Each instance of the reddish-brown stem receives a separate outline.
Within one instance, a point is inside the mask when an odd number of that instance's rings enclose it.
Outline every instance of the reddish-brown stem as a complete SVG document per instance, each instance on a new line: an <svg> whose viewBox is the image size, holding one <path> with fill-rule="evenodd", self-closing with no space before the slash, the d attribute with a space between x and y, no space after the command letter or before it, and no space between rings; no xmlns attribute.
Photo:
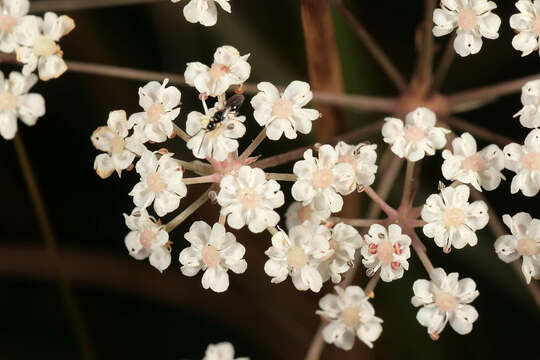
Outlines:
<svg viewBox="0 0 540 360"><path fill-rule="evenodd" d="M348 8L344 5L343 0L334 0L334 4L353 29L357 35L362 41L368 50L382 68L387 75L393 82L400 91L404 91L407 85L405 80L401 74L384 51L372 37L371 35L356 18Z"/></svg>
<svg viewBox="0 0 540 360"><path fill-rule="evenodd" d="M185 132L179 126L174 123L173 122L173 126L174 132L176 135L177 136L186 142L187 142L190 140L190 136Z"/></svg>
<svg viewBox="0 0 540 360"><path fill-rule="evenodd" d="M329 220L330 222L335 224L338 223L342 223L350 225L356 227L368 227L374 224L379 224L384 222L386 220L382 219L356 219L336 217L331 217Z"/></svg>
<svg viewBox="0 0 540 360"><path fill-rule="evenodd" d="M447 43L443 54L442 55L434 77L431 92L435 92L439 91L447 75L456 53L453 45L457 32L453 32L449 39Z"/></svg>
<svg viewBox="0 0 540 360"><path fill-rule="evenodd" d="M257 136L250 144L242 153L238 159L242 162L246 160L266 138L266 127L264 127L259 133Z"/></svg>
<svg viewBox="0 0 540 360"><path fill-rule="evenodd" d="M219 174L215 173L213 174L198 177L184 178L181 180L183 181L185 185L199 184L206 183L215 183L219 181Z"/></svg>
<svg viewBox="0 0 540 360"><path fill-rule="evenodd" d="M378 195L374 189L368 186L369 187L365 187L364 192L365 193L385 212L388 217L395 218L399 215L398 214L396 210L386 203L386 201Z"/></svg>
<svg viewBox="0 0 540 360"><path fill-rule="evenodd" d="M411 237L412 241L411 245L422 263L428 274L431 274L434 268L428 256L427 255L424 244L422 242L415 232L414 230L411 231L407 233L410 237Z"/></svg>
<svg viewBox="0 0 540 360"><path fill-rule="evenodd" d="M480 100L488 98L494 98L518 92L525 83L529 81L539 79L540 74L533 75L512 80L498 84L482 87L453 94L447 96L450 112L461 104L476 100Z"/></svg>
<svg viewBox="0 0 540 360"><path fill-rule="evenodd" d="M506 145L512 142L517 142L512 139L507 137L503 135L498 134L487 129L479 126L475 125L469 121L464 120L454 117L445 117L444 121L452 128L468 132L477 137L499 145L504 147Z"/></svg>
<svg viewBox="0 0 540 360"><path fill-rule="evenodd" d="M102 8L120 6L136 5L154 3L168 1L166 0L44 0L40 1L31 1L30 13L37 13L49 11L56 11L54 12L66 11L83 10L97 8Z"/></svg>
<svg viewBox="0 0 540 360"><path fill-rule="evenodd" d="M258 167L263 169L278 166L288 162L295 161L301 158L306 150L313 148L310 146L306 146L297 149L263 159L254 163L253 167ZM351 142L365 138L381 130L383 120L378 121L373 123L339 136L335 140L335 142L342 141Z"/></svg>
<svg viewBox="0 0 540 360"><path fill-rule="evenodd" d="M434 41L432 31L433 22L432 20L435 4L435 0L425 0L424 11L424 17L422 25L422 42L415 77L422 85L422 88L425 88L425 91L429 90L430 84L432 80L433 47L433 43Z"/></svg>

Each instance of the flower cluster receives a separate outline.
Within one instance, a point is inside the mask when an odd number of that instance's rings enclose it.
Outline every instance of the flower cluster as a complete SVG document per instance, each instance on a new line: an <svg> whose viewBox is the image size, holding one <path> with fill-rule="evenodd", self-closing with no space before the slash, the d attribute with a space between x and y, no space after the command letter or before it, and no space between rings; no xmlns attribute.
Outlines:
<svg viewBox="0 0 540 360"><path fill-rule="evenodd" d="M0 135L7 140L13 139L17 131L17 118L29 126L35 125L37 119L45 114L45 102L41 95L34 93L27 93L36 83L39 77L32 73L37 69L40 80L45 81L59 77L67 70L67 66L62 58L63 54L58 42L62 37L72 31L75 26L74 20L65 15L59 16L49 11L42 17L28 15L30 4L28 0L4 0L0 5L0 51L8 54L15 53L17 61L23 64L22 73L13 71L6 80L4 73L0 73Z"/></svg>

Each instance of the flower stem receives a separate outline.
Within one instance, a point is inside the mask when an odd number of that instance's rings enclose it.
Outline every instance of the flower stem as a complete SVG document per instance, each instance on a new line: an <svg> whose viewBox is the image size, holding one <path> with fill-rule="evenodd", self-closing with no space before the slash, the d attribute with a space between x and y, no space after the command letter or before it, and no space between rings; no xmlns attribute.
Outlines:
<svg viewBox="0 0 540 360"><path fill-rule="evenodd" d="M225 225L226 220L227 216L228 215L222 214L220 213L218 222L220 223L218 224Z"/></svg>
<svg viewBox="0 0 540 360"><path fill-rule="evenodd" d="M411 191L413 180L414 182L414 174L415 162L414 162L407 160L406 172L404 182L404 186L400 207L409 207L412 199L411 198L412 191Z"/></svg>
<svg viewBox="0 0 540 360"><path fill-rule="evenodd" d="M293 182L297 181L297 177L295 174L281 173L266 173L267 180L268 179L273 179L277 181L289 181Z"/></svg>
<svg viewBox="0 0 540 360"><path fill-rule="evenodd" d="M31 2L30 13L38 13L48 11L56 11L54 12L66 11L81 10L97 8L104 8L120 6L134 5L154 3L162 2L166 0L72 0L68 1L64 0L43 0L45 1L34 2L36 1Z"/></svg>
<svg viewBox="0 0 540 360"><path fill-rule="evenodd" d="M165 226L165 230L170 233L173 230L178 226L185 220L205 203L209 200L209 194L213 187L210 187L196 200L185 209L168 223Z"/></svg>
<svg viewBox="0 0 540 360"><path fill-rule="evenodd" d="M375 191L374 189L369 186L364 188L364 192L385 212L388 217L394 218L398 216L398 215L397 211L387 204L385 200L380 197Z"/></svg>
<svg viewBox="0 0 540 360"><path fill-rule="evenodd" d="M385 221L382 219L355 219L336 217L332 217L329 219L333 224L342 223L350 225L354 227L368 227L374 224L380 224Z"/></svg>
<svg viewBox="0 0 540 360"><path fill-rule="evenodd" d="M454 49L453 45L457 32L453 32L447 43L445 50L442 56L436 71L433 82L431 90L433 92L439 91L447 75L456 53Z"/></svg>
<svg viewBox="0 0 540 360"><path fill-rule="evenodd" d="M414 231L414 229L407 234L412 237L412 246L417 255L422 263L428 274L431 274L434 268L428 256L427 255L426 250L424 245Z"/></svg>
<svg viewBox="0 0 540 360"><path fill-rule="evenodd" d="M485 128L476 125L468 121L454 117L447 117L443 120L452 128L468 132L475 136L494 143L504 147L506 145L512 142L517 142L512 139L494 132Z"/></svg>
<svg viewBox="0 0 540 360"><path fill-rule="evenodd" d="M432 32L432 27L433 23L432 19L435 6L435 0L425 0L424 11L424 17L422 25L423 26L422 33L423 37L415 77L422 83L428 85L427 91L432 80L433 50L433 44L434 40Z"/></svg>
<svg viewBox="0 0 540 360"><path fill-rule="evenodd" d="M266 137L266 127L263 127L263 128L259 133L257 136L251 143L243 152L240 156L239 160L243 161L247 159L256 149L264 140Z"/></svg>
<svg viewBox="0 0 540 360"><path fill-rule="evenodd" d="M173 124L173 128L176 135L177 136L186 142L187 142L190 140L190 136L185 132L177 125L174 122Z"/></svg>
<svg viewBox="0 0 540 360"><path fill-rule="evenodd" d="M181 180L187 185L197 184L208 183L215 183L218 181L218 177L216 173L212 174L198 177L184 178Z"/></svg>
<svg viewBox="0 0 540 360"><path fill-rule="evenodd" d="M406 86L406 82L401 74L394 65L383 50L372 37L371 35L355 17L349 9L344 5L343 0L334 0L334 4L339 11L353 29L356 34L362 41L368 50L382 68L385 73L393 82L397 88L401 91L405 90Z"/></svg>
<svg viewBox="0 0 540 360"><path fill-rule="evenodd" d="M374 298L374 290L376 286L380 279L380 270L375 273L375 274L369 281L364 290L366 294L367 295L371 298Z"/></svg>
<svg viewBox="0 0 540 360"><path fill-rule="evenodd" d="M276 227L267 227L267 230L272 236L276 234L278 231Z"/></svg>
<svg viewBox="0 0 540 360"><path fill-rule="evenodd" d="M82 358L88 360L96 359L91 343L86 324L72 289L71 282L64 270L62 266L62 260L59 254L55 234L45 206L44 200L42 196L20 133L17 133L14 139L14 143L18 158L34 209L44 240L48 255L54 267L58 287L65 307L72 324L80 350Z"/></svg>
<svg viewBox="0 0 540 360"><path fill-rule="evenodd" d="M186 170L192 171L198 175L209 175L213 173L213 167L210 165L197 160L189 162L177 159L174 159Z"/></svg>

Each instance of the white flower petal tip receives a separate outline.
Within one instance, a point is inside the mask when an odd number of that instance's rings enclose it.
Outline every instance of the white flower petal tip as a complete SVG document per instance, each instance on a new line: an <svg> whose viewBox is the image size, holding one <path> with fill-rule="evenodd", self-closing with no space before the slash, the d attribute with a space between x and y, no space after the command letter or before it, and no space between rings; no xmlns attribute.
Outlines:
<svg viewBox="0 0 540 360"><path fill-rule="evenodd" d="M527 282L530 283L531 279L540 279L540 220L532 218L530 214L522 212L511 217L507 215L502 216L504 222L509 228L512 234L500 236L495 242L494 247L499 258L503 261L509 263L522 258L522 272Z"/></svg>
<svg viewBox="0 0 540 360"><path fill-rule="evenodd" d="M43 18L32 15L27 15L21 18L17 25L13 29L14 35L19 45L16 49L17 60L25 65L22 71L26 76L37 69L41 80L46 81L60 76L67 70L67 66L63 59L63 53L58 43L59 40L73 30L75 26L74 20L65 15L59 16L52 12L46 12Z"/></svg>
<svg viewBox="0 0 540 360"><path fill-rule="evenodd" d="M297 175L297 179L292 188L292 194L294 199L301 202L305 206L312 204L316 210L330 210L332 213L341 211L343 204L343 199L341 195L345 195L349 194L355 190L357 181L355 170L351 164L347 162L339 162L338 153L335 148L330 145L322 145L319 149L317 158L313 157L312 150L307 150L304 154L304 159L296 162L293 170L295 175Z"/></svg>
<svg viewBox="0 0 540 360"><path fill-rule="evenodd" d="M470 191L469 187L465 185L460 185L455 187L447 187L441 190L441 194L433 194L429 196L422 210L421 216L426 223L423 228L424 233L428 238L433 238L437 246L441 247L445 252L449 252L451 248L460 249L464 248L466 245L475 246L478 240L475 232L485 227L489 220L488 209L486 203L482 201L468 202Z"/></svg>
<svg viewBox="0 0 540 360"><path fill-rule="evenodd" d="M538 50L539 45L540 25L540 7L537 1L527 0L518 0L515 5L519 12L519 13L512 15L510 19L510 26L517 33L512 40L512 45L517 51L521 51L521 56L526 56Z"/></svg>
<svg viewBox="0 0 540 360"><path fill-rule="evenodd" d="M209 67L199 62L191 62L187 64L186 70L184 75L187 84L196 88L202 94L214 97L224 94L231 86L240 86L250 77L251 67L247 61L249 54L245 55L241 55L237 49L231 46L220 46L214 54L214 63Z"/></svg>
<svg viewBox="0 0 540 360"><path fill-rule="evenodd" d="M341 349L346 350L352 349L356 337L372 349L373 343L379 338L382 332L382 319L375 316L375 311L372 305L368 302L368 297L360 287L356 286L349 286L344 289L336 285L335 289L337 294L329 294L320 299L319 304L320 309L315 313L327 319L328 323L323 329L322 334L325 342L332 344Z"/></svg>
<svg viewBox="0 0 540 360"><path fill-rule="evenodd" d="M382 130L383 140L387 143L391 145L392 152L401 158L405 158L409 161L414 162L421 160L427 155L431 156L435 154L436 150L440 150L445 146L447 141L446 136L451 131L441 127L435 127L436 119L436 115L430 110L426 108L420 107L406 115L405 124L402 120L395 118L386 118Z"/></svg>
<svg viewBox="0 0 540 360"><path fill-rule="evenodd" d="M250 360L244 357L240 358L235 358L235 352L234 348L232 344L227 342L224 342L216 344L211 344L206 348L205 357L201 360Z"/></svg>
<svg viewBox="0 0 540 360"><path fill-rule="evenodd" d="M189 232L183 236L190 244L190 246L182 250L179 256L179 260L182 265L181 270L184 275L189 276L194 276L200 271L204 272L201 282L204 289L210 289L215 292L225 292L229 286L229 279L228 270L238 274L244 273L247 268L247 262L243 259L245 252L244 246L237 242L235 236L231 233L226 231L224 226L218 223L214 223L212 227L203 221L196 221L191 226Z"/></svg>
<svg viewBox="0 0 540 360"><path fill-rule="evenodd" d="M216 2L226 13L231 13L231 6L229 2L231 0L190 0L189 3L184 6L183 13L186 20L191 23L199 23L202 25L209 27L214 26L217 22L218 11L217 9ZM181 1L179 0L170 0L174 3Z"/></svg>
<svg viewBox="0 0 540 360"><path fill-rule="evenodd" d="M125 245L132 257L138 260L149 259L151 265L161 272L168 268L171 262L169 242L169 237L163 226L158 223L151 217L150 217L145 209L136 207L130 215L124 214L126 224L131 231L125 238Z"/></svg>
<svg viewBox="0 0 540 360"><path fill-rule="evenodd" d="M91 140L95 148L104 152L97 156L94 162L94 168L100 178L107 178L115 171L120 178L123 170L132 168L133 162L136 157L141 155L146 149L142 142L141 137L136 134L128 137L130 128L124 110L118 110L110 112L106 126L102 126L96 129L91 136Z"/></svg>
<svg viewBox="0 0 540 360"><path fill-rule="evenodd" d="M135 166L137 172L140 176L140 182L136 184L130 193L136 206L142 208L146 208L152 204L157 215L161 217L177 209L180 204L180 200L187 195L187 188L183 181L183 168L172 157L171 153L162 154L145 150L142 154L140 159Z"/></svg>
<svg viewBox="0 0 540 360"><path fill-rule="evenodd" d="M505 146L503 150L505 161L505 168L515 173L511 182L511 193L514 194L520 191L527 197L533 197L537 195L540 190L540 129L533 129L527 136L523 145L512 143Z"/></svg>
<svg viewBox="0 0 540 360"><path fill-rule="evenodd" d="M227 216L227 223L234 229L239 229L247 225L250 231L256 233L261 233L269 227L274 227L278 224L280 217L278 213L274 210L284 204L284 194L280 189L280 185L274 180L267 180L264 171L258 168L252 168L248 166L243 166L239 168L236 176L230 175L226 175L221 179L220 186L220 190L217 197L217 201L222 208L220 213Z"/></svg>
<svg viewBox="0 0 540 360"><path fill-rule="evenodd" d="M498 6L493 1L485 0L475 0L474 2L464 1L445 0L441 2L441 8L434 9L433 18L434 25L432 33L436 36L443 36L448 34L457 28L457 35L454 41L454 50L462 57L477 53L481 50L483 37L489 39L497 39L499 35L498 33L501 23L501 19L495 14L490 12Z"/></svg>
<svg viewBox="0 0 540 360"><path fill-rule="evenodd" d="M3 73L0 70L0 134L5 140L10 140L15 137L18 128L17 119L29 126L35 125L39 117L42 117L45 113L45 99L38 93L27 93L37 81L37 76L33 74L24 75L18 72L11 72L9 78L5 78Z"/></svg>
<svg viewBox="0 0 540 360"><path fill-rule="evenodd" d="M133 128L138 137L144 142L151 141L159 143L166 141L173 134L174 130L173 121L179 116L180 112L179 106L181 98L181 93L176 87L172 86L167 87L168 79L165 79L162 84L156 81L152 81L148 83L143 87L139 88L139 104L144 111L130 115L128 122L130 128Z"/></svg>
<svg viewBox="0 0 540 360"><path fill-rule="evenodd" d="M282 94L273 84L266 82L262 82L258 84L259 92L252 98L251 103L254 109L254 116L259 125L266 127L266 131L267 137L271 140L278 140L283 136L289 139L296 139L297 133L306 134L310 133L312 129L312 122L320 117L320 113L316 110L302 108L310 102L313 96L312 92L308 83L300 81L294 81L287 86Z"/></svg>
<svg viewBox="0 0 540 360"><path fill-rule="evenodd" d="M413 285L414 296L412 297L411 302L415 307L421 307L417 314L417 319L419 323L427 328L427 331L434 340L438 339L439 335L443 330L448 322L458 334L465 335L472 331L473 323L478 319L478 314L475 308L469 304L471 303L478 297L479 293L476 289L476 284L472 279L466 278L459 280L459 273L454 273L446 274L442 268L435 268L431 274L431 280L420 279L415 281Z"/></svg>
<svg viewBox="0 0 540 360"><path fill-rule="evenodd" d="M536 80L530 81L523 85L521 95L521 100L523 107L519 112L514 115L515 118L519 116L519 120L522 126L533 129L540 127L540 79Z"/></svg>
<svg viewBox="0 0 540 360"><path fill-rule="evenodd" d="M380 271L381 280L387 282L399 279L404 276L404 271L408 269L408 263L407 259L411 256L410 251L411 238L407 235L402 233L401 227L396 224L392 224L387 228L381 225L375 224L370 227L368 234L365 237L365 242L361 249L361 253L363 258L362 262L366 267L370 273L375 274L376 271Z"/></svg>
<svg viewBox="0 0 540 360"><path fill-rule="evenodd" d="M485 190L490 191L496 189L501 182L505 178L501 172L504 168L504 155L501 149L496 145L490 145L480 151L477 151L476 140L468 133L464 133L459 137L454 139L452 143L453 152L447 150L443 151L443 157L445 160L442 166L442 171L443 175L447 180L458 181L465 184L470 184L479 191Z"/></svg>

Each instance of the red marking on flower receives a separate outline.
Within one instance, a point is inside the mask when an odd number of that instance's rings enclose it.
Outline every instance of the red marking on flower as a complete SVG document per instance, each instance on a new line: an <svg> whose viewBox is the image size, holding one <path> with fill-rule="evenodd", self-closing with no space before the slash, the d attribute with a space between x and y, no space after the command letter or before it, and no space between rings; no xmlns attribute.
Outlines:
<svg viewBox="0 0 540 360"><path fill-rule="evenodd" d="M369 249L369 253L372 254L376 254L377 252L378 245L373 243L371 244L369 244L368 249Z"/></svg>

